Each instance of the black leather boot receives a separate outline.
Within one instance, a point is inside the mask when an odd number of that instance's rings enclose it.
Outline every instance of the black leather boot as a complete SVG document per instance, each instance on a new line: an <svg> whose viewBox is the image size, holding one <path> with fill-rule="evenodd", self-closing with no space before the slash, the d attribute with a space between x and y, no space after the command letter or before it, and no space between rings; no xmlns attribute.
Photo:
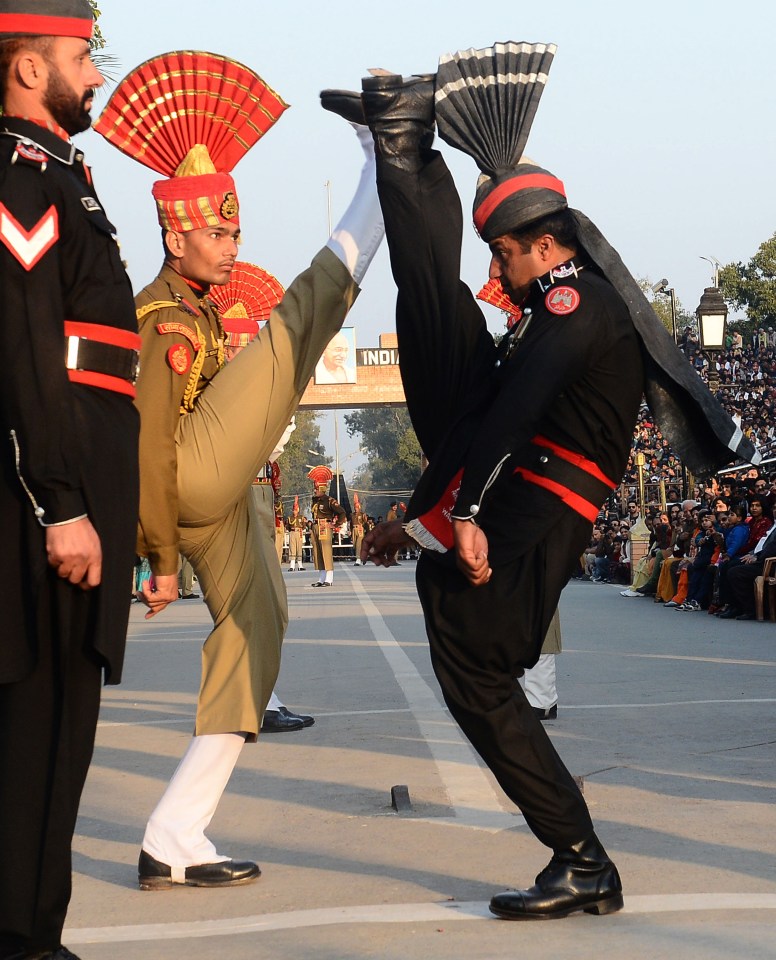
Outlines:
<svg viewBox="0 0 776 960"><path fill-rule="evenodd" d="M535 885L526 890L505 892L494 896L489 904L491 912L504 919L519 920L563 918L580 911L600 915L616 912L623 907L622 885L616 867L594 834L585 840L566 849L555 851L549 863L536 878Z"/></svg>
<svg viewBox="0 0 776 960"><path fill-rule="evenodd" d="M352 123L366 125L360 94L353 91L334 89L327 89L320 92L321 107L342 117Z"/></svg>
<svg viewBox="0 0 776 960"><path fill-rule="evenodd" d="M373 135L378 156L384 160L409 172L418 172L425 163L421 153L432 146L434 134L434 90L435 74L418 75L405 78L395 74L380 76L370 76L362 80L362 101L365 118Z"/></svg>

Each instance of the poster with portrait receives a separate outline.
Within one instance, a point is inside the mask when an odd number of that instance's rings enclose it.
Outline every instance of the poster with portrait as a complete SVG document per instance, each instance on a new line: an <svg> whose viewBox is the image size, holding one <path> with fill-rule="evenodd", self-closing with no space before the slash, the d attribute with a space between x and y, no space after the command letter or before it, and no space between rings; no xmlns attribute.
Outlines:
<svg viewBox="0 0 776 960"><path fill-rule="evenodd" d="M315 385L338 384L353 384L357 382L355 327L344 327L330 340L315 368L314 381Z"/></svg>

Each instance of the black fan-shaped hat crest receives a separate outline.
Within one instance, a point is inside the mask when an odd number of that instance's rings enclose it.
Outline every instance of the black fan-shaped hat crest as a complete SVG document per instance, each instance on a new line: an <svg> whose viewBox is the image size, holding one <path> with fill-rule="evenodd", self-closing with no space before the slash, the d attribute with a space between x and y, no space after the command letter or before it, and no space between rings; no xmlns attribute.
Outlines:
<svg viewBox="0 0 776 960"><path fill-rule="evenodd" d="M435 97L435 108L438 133L443 140L471 156L483 172L495 178L501 170L514 169L522 155L556 50L554 44L506 42L482 49L469 49L441 57L437 73Z"/></svg>

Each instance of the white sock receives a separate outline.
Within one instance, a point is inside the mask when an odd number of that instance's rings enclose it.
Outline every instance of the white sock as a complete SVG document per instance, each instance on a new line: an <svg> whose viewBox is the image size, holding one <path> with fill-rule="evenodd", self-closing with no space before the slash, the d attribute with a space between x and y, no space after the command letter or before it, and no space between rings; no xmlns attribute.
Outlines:
<svg viewBox="0 0 776 960"><path fill-rule="evenodd" d="M329 571L325 571L325 582L332 583L333 581L333 570Z"/></svg>
<svg viewBox="0 0 776 960"><path fill-rule="evenodd" d="M277 711L281 707L285 704L279 699L274 690L273 689L270 699L266 708L268 710Z"/></svg>
<svg viewBox="0 0 776 960"><path fill-rule="evenodd" d="M542 654L534 668L525 671L524 675L520 680L530 704L543 709L548 709L557 704L558 700L556 681L556 654Z"/></svg>
<svg viewBox="0 0 776 960"><path fill-rule="evenodd" d="M326 244L348 269L356 283L360 284L384 236L384 223L376 188L376 168L373 139L368 127L351 123L365 152L366 160L352 201L335 228Z"/></svg>
<svg viewBox="0 0 776 960"><path fill-rule="evenodd" d="M156 859L174 868L224 861L230 858L218 855L215 847L204 833L213 816L236 763L245 740L244 734L228 733L193 737L167 788L148 821L143 842L143 849Z"/></svg>

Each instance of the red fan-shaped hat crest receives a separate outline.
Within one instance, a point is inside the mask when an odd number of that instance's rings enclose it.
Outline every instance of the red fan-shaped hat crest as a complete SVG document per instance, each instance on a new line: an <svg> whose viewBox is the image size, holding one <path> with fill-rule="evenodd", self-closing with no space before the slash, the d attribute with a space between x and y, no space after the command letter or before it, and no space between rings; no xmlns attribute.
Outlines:
<svg viewBox="0 0 776 960"><path fill-rule="evenodd" d="M190 51L174 51L152 58L134 69L118 86L93 127L118 149L166 177L173 177L191 149L197 145L205 145L216 172L229 174L246 153L277 121L289 105L253 70L229 58L213 53Z"/></svg>
<svg viewBox="0 0 776 960"><path fill-rule="evenodd" d="M233 268L229 282L222 286L211 286L209 296L216 304L226 325L228 320L235 320L240 317L263 324L269 318L271 311L281 300L285 291L282 285L271 273L252 263L238 261Z"/></svg>
<svg viewBox="0 0 776 960"><path fill-rule="evenodd" d="M477 299L490 304L507 313L507 326L511 327L522 315L519 307L515 305L503 290L500 279L494 278L488 281L480 290L477 294Z"/></svg>
<svg viewBox="0 0 776 960"><path fill-rule="evenodd" d="M325 465L317 465L310 470L307 476L314 482L316 486L321 486L330 482L333 477L333 473L329 467Z"/></svg>

